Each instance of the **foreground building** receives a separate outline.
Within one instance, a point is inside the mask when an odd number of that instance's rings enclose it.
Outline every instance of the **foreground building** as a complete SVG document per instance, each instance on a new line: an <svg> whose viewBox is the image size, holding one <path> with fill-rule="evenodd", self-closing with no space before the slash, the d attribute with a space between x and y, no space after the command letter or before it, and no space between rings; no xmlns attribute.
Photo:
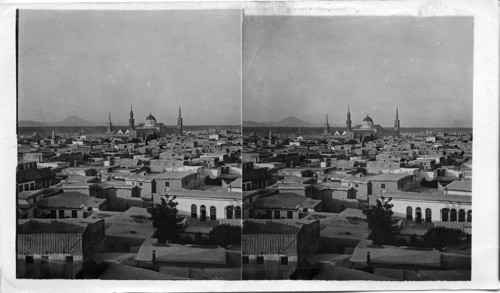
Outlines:
<svg viewBox="0 0 500 293"><path fill-rule="evenodd" d="M17 244L17 277L20 278L50 279L55 278L65 278L74 279L81 271L89 266L93 255L104 250L105 244L104 220L76 220L70 219L57 221L36 219L38 220L21 220L18 225Z"/></svg>
<svg viewBox="0 0 500 293"><path fill-rule="evenodd" d="M258 279L289 279L298 269L302 268L305 257L316 252L320 249L320 228L318 220L308 221L284 220L246 220L243 224L242 261L242 274L243 280Z"/></svg>

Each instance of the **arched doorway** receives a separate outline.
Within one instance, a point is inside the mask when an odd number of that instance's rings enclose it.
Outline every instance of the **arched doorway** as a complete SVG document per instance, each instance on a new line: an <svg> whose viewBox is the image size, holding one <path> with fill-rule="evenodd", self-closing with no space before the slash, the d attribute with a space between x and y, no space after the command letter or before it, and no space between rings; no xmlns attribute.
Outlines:
<svg viewBox="0 0 500 293"><path fill-rule="evenodd" d="M420 207L418 207L416 209L415 220L418 224L419 223L422 221L422 212Z"/></svg>
<svg viewBox="0 0 500 293"><path fill-rule="evenodd" d="M406 219L409 221L413 220L413 211L412 207L408 206L406 210Z"/></svg>
<svg viewBox="0 0 500 293"><path fill-rule="evenodd" d="M201 206L200 207L200 220L202 221L206 221L207 217L206 207L203 205Z"/></svg>
<svg viewBox="0 0 500 293"><path fill-rule="evenodd" d="M192 204L191 207L191 218L197 218L197 206L194 204Z"/></svg>
<svg viewBox="0 0 500 293"><path fill-rule="evenodd" d="M425 222L432 222L432 212L430 208L427 208L425 211Z"/></svg>
<svg viewBox="0 0 500 293"><path fill-rule="evenodd" d="M450 221L452 222L456 222L457 220L457 213L456 209L451 209L450 214Z"/></svg>
<svg viewBox="0 0 500 293"><path fill-rule="evenodd" d="M449 221L449 210L446 208L445 208L441 210L441 221L445 222Z"/></svg>
<svg viewBox="0 0 500 293"><path fill-rule="evenodd" d="M460 209L458 213L458 222L465 222L466 218L466 214L465 211L466 210Z"/></svg>
<svg viewBox="0 0 500 293"><path fill-rule="evenodd" d="M211 206L210 209L210 220L216 220L216 208L213 206Z"/></svg>
<svg viewBox="0 0 500 293"><path fill-rule="evenodd" d="M233 219L233 206L227 206L226 209L226 218L229 219Z"/></svg>

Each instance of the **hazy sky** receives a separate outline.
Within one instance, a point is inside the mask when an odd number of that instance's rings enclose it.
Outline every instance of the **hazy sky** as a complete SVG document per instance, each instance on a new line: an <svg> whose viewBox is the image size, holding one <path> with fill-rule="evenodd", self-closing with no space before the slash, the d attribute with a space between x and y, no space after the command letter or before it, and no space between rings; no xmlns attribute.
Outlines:
<svg viewBox="0 0 500 293"><path fill-rule="evenodd" d="M289 116L294 116L313 123L323 122L327 113L331 124L345 125L347 106L351 107L353 125L360 124L367 113L373 118L375 123L387 127L393 125L396 107L398 107L402 127L431 126L472 126L473 24L472 17L450 17L428 18L406 17L367 17L245 16L243 34L243 119L255 121L277 121Z"/></svg>
<svg viewBox="0 0 500 293"><path fill-rule="evenodd" d="M115 124L127 124L130 105L134 107L136 124L143 122L150 111L159 121L169 125L175 125L180 104L185 124L239 124L241 119L241 11L53 11L31 11L21 10L19 24L19 120L59 121L73 115L97 122L105 122L110 111Z"/></svg>

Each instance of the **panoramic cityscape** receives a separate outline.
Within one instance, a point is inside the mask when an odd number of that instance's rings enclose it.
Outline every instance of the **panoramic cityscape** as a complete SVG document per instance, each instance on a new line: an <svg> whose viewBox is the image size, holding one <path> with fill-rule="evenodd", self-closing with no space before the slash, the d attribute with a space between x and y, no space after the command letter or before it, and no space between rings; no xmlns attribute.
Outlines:
<svg viewBox="0 0 500 293"><path fill-rule="evenodd" d="M241 48L240 11L135 11L21 10L19 14L19 64L17 202L17 277L32 279L171 280L241 280L241 231L242 209L241 186Z"/></svg>
<svg viewBox="0 0 500 293"><path fill-rule="evenodd" d="M243 15L239 10L183 11L19 11L16 199L17 203L16 276L21 279L178 280L367 280L394 281L471 281L472 221L472 102L473 18L461 17L324 17ZM132 18L135 26L126 27Z"/></svg>
<svg viewBox="0 0 500 293"><path fill-rule="evenodd" d="M472 164L472 92L473 20L467 18L258 16L245 16L243 39L243 199L242 280L282 279L303 280L365 280L396 281L471 280Z"/></svg>

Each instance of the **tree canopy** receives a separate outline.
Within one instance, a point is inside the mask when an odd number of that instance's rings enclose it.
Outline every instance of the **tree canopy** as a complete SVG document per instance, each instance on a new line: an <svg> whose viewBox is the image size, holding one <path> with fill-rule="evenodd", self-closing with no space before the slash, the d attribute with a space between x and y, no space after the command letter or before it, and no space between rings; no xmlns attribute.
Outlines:
<svg viewBox="0 0 500 293"><path fill-rule="evenodd" d="M183 218L178 215L178 211L176 207L179 204L173 200L177 197L175 196L170 200L168 194L165 198L161 197L161 203L148 208L148 212L150 213L153 222L153 226L156 230L153 237L157 238L160 243L166 242L167 240L174 241L178 240L179 236L179 233L182 228L182 223Z"/></svg>
<svg viewBox="0 0 500 293"><path fill-rule="evenodd" d="M434 227L427 231L427 232L424 236L424 242L425 246L434 248L438 249L442 249L447 246L459 243L464 236L464 233L460 229L456 229L441 227Z"/></svg>
<svg viewBox="0 0 500 293"><path fill-rule="evenodd" d="M212 244L221 246L226 247L232 244L236 244L241 243L241 237L242 231L240 226L234 226L226 224L222 224L217 226L212 229L210 233L210 237Z"/></svg>
<svg viewBox="0 0 500 293"><path fill-rule="evenodd" d="M389 202L393 199L391 198L386 199L383 195L380 199L377 199L376 205L372 205L368 207L363 210L363 214L367 216L368 226L372 231L369 237L369 239L373 240L374 244L382 244L391 243L393 238L392 234L393 230L392 226L393 222L392 216L393 214L392 207L394 206Z"/></svg>

